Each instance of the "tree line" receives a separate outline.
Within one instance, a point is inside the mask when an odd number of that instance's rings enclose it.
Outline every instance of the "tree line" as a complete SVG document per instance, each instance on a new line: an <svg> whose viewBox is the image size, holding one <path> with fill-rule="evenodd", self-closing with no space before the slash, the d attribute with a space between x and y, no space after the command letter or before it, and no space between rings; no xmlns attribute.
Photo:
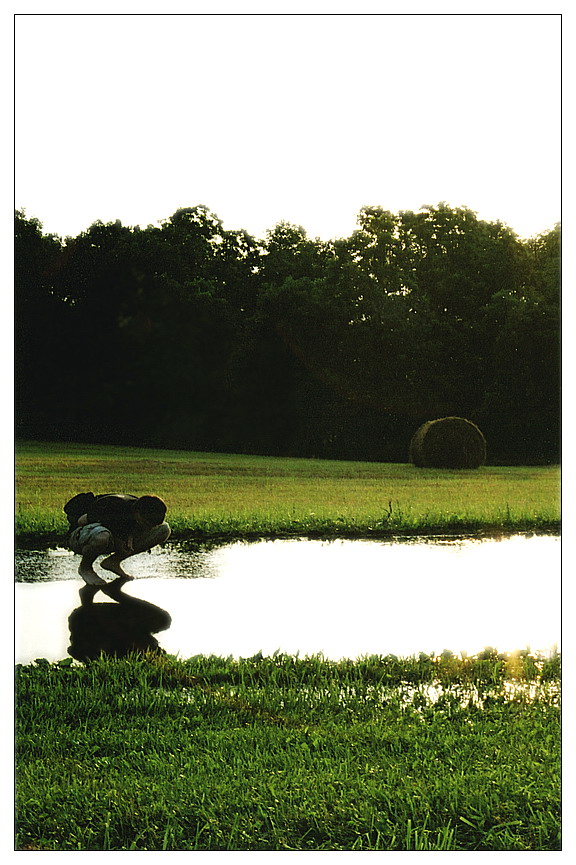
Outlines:
<svg viewBox="0 0 576 865"><path fill-rule="evenodd" d="M260 240L241 230L225 230L220 219L205 206L182 208L158 225L144 228L97 222L74 238L45 234L39 221L17 210L15 243L16 435L25 438L329 458L406 462L410 437L423 421L454 414L474 420L488 439L488 463L534 463L559 460L559 338L560 226L526 241L502 223L481 221L472 210L440 204L394 214L380 207L363 207L352 236L328 241L308 237L303 228L281 221Z"/></svg>

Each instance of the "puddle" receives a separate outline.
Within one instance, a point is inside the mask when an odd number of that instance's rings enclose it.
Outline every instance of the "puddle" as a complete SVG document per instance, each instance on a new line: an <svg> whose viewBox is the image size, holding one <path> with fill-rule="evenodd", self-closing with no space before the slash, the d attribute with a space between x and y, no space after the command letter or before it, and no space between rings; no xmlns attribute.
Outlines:
<svg viewBox="0 0 576 865"><path fill-rule="evenodd" d="M523 649L547 653L560 644L560 538L518 535L497 540L430 538L405 541L334 540L330 541L286 540L231 544L208 551L192 552L172 545L130 558L125 567L136 579L125 587L126 593L162 607L172 615L172 626L157 636L161 646L170 653L184 657L200 654L241 657L278 652L302 656L320 653L332 659L390 653L402 656L447 650L474 654L490 644L502 652ZM69 643L68 616L79 605L78 590L83 584L76 571L80 558L65 550L17 551L17 583L15 589L16 663L28 663L40 657L56 661L66 657ZM94 602L110 601L99 592Z"/></svg>

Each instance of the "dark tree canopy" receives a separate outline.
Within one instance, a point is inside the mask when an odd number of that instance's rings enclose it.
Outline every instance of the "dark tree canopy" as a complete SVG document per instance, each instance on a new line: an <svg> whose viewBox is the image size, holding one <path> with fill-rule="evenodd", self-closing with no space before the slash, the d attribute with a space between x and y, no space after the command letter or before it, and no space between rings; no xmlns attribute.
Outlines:
<svg viewBox="0 0 576 865"><path fill-rule="evenodd" d="M44 235L39 221L16 212L16 429L20 437L303 456L404 461L413 432L430 418L458 416L476 423L487 437L491 462L555 462L559 455L559 227L524 242L503 224L480 221L472 211L441 204L395 214L375 206L362 208L353 235L329 242L309 238L303 228L281 221L260 241L243 231L229 231L205 205L181 209L154 228L95 223L74 239Z"/></svg>

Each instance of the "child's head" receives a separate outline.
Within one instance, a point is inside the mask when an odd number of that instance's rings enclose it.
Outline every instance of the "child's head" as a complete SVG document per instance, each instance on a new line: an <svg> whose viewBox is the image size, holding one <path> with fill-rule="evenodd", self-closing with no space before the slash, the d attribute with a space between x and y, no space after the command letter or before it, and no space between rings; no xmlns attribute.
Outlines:
<svg viewBox="0 0 576 865"><path fill-rule="evenodd" d="M135 506L136 512L141 521L147 525L151 526L156 526L163 523L166 515L167 508L163 500L156 496L144 495L139 498Z"/></svg>

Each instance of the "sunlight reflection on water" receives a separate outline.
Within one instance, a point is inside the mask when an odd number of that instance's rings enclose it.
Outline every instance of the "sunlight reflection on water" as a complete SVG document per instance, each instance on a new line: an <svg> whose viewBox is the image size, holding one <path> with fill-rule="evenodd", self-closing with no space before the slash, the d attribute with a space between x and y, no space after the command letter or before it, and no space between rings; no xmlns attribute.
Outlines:
<svg viewBox="0 0 576 865"><path fill-rule="evenodd" d="M329 541L287 540L229 544L210 551L188 552L174 545L132 558L125 568L137 578L125 588L126 592L163 607L172 615L172 627L159 635L161 647L185 658L196 654L247 657L260 651L266 655L279 651L303 656L318 653L330 658L392 653L400 656L449 650L474 654L489 644L504 652L524 648L547 652L560 641L560 538L519 535L498 540L431 538L406 542L345 540ZM18 551L17 561L16 612L16 663L28 663L38 657L58 660L67 656L69 614L78 604L78 590L83 584L76 572L79 558L63 549L46 552Z"/></svg>

